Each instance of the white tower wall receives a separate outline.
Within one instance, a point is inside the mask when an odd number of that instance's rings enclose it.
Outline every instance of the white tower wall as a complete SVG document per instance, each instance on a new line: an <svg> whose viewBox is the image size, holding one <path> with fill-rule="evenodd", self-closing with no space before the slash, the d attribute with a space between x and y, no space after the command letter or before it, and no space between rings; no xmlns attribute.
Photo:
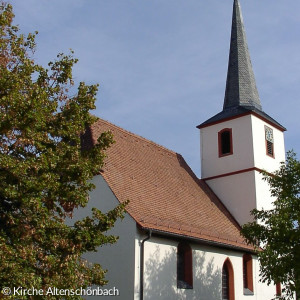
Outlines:
<svg viewBox="0 0 300 300"><path fill-rule="evenodd" d="M201 128L201 174L203 178L225 205L240 224L244 224L252 220L250 213L253 208L262 209L270 209L272 201L267 182L264 181L260 170L264 170L268 172L273 172L280 167L280 163L285 160L285 152L283 132L264 120L252 114L249 114L214 124ZM229 155L219 157L218 132L226 128L232 130L232 143L233 153ZM266 147L265 126L273 130L274 144L274 157L270 157L266 152Z"/></svg>
<svg viewBox="0 0 300 300"><path fill-rule="evenodd" d="M280 163L285 161L285 153L284 136L283 132L272 125L259 118L255 116L251 115L252 123L252 127L254 146L254 159L255 167L265 170L269 172L273 172L279 169ZM266 155L265 134L265 125L273 130L274 138L274 158L270 157L271 156Z"/></svg>
<svg viewBox="0 0 300 300"><path fill-rule="evenodd" d="M254 163L251 117L252 116L249 115L205 127L200 130L201 138L201 177L203 179L241 170L253 167ZM226 128L232 129L233 154L227 156L219 157L218 138L218 132Z"/></svg>

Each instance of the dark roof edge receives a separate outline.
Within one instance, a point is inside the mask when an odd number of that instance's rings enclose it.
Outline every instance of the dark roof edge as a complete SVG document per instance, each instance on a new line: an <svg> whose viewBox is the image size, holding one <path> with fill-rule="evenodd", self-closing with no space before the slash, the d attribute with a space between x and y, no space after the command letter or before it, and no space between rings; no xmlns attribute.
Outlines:
<svg viewBox="0 0 300 300"><path fill-rule="evenodd" d="M256 254L256 252L254 249L252 250L246 247L238 246L230 244L223 243L209 240L193 237L188 236L183 234L171 233L166 231L155 229L148 227L144 227L139 224L138 223L138 227L142 230L147 231L152 231L152 235L155 235L160 237L169 238L173 238L178 239L178 238L186 240L200 244L217 247L220 248L246 252L254 254Z"/></svg>
<svg viewBox="0 0 300 300"><path fill-rule="evenodd" d="M199 129L200 129L214 125L220 123L234 119L242 117L248 115L253 115L271 125L283 132L287 130L287 129L267 114L259 110L255 109L244 109L243 107L243 111L239 113L227 114L226 116L225 111L223 111L211 118L197 126L195 127Z"/></svg>

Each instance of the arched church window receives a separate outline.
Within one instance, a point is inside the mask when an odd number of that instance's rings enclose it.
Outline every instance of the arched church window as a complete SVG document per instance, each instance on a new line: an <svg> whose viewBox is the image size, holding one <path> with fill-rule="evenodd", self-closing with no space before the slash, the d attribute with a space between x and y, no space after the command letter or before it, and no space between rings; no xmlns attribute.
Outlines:
<svg viewBox="0 0 300 300"><path fill-rule="evenodd" d="M218 133L218 141L219 153L219 157L220 157L233 154L232 134L232 129L230 128L225 128Z"/></svg>
<svg viewBox="0 0 300 300"><path fill-rule="evenodd" d="M222 270L222 300L234 300L234 278L233 267L228 257L224 263Z"/></svg>
<svg viewBox="0 0 300 300"><path fill-rule="evenodd" d="M193 271L192 254L192 250L190 246L186 243L181 242L178 244L177 251L177 286L178 288L187 289L192 289L193 287Z"/></svg>
<svg viewBox="0 0 300 300"><path fill-rule="evenodd" d="M245 254L243 257L243 278L244 294L253 294L253 269L252 260L252 256L248 254Z"/></svg>

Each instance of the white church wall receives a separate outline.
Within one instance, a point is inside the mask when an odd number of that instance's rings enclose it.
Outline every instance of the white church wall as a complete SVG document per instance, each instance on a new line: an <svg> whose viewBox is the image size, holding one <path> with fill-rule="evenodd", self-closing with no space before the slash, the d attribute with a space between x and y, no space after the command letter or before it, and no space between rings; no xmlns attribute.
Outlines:
<svg viewBox="0 0 300 300"><path fill-rule="evenodd" d="M255 171L248 172L214 179L206 181L206 182L214 192L221 200L222 202L240 224L244 224L252 220L250 213L250 211L256 207L256 182Z"/></svg>
<svg viewBox="0 0 300 300"><path fill-rule="evenodd" d="M250 114L245 116L241 117L206 127L202 128L200 132L201 136L201 178L206 178L223 174L237 171L253 167L254 162L253 155L253 144L252 135L251 118ZM218 132L226 128L232 128L233 154L221 157L219 157L218 140Z"/></svg>
<svg viewBox="0 0 300 300"><path fill-rule="evenodd" d="M256 190L256 200L257 198L256 208L260 210L262 209L267 210L272 209L273 205L272 203L276 199L271 196L269 184L264 180L263 181L264 175L258 172L255 172Z"/></svg>
<svg viewBox="0 0 300 300"><path fill-rule="evenodd" d="M270 284L269 286L265 283L263 283L259 281L260 277L259 272L259 264L258 262L256 263L255 272L256 272L255 277L257 278L256 283L256 290L258 295L260 295L260 298L258 299L266 299L270 300L275 298L276 294L276 285L274 284Z"/></svg>
<svg viewBox="0 0 300 300"><path fill-rule="evenodd" d="M260 209L272 209L272 203L275 199L271 197L270 188L267 182L263 180L264 175L257 171L249 171L249 172L218 178L206 181L206 182L214 192L222 201L222 202L228 209L238 222L240 224L244 224L253 220L250 211L255 208Z"/></svg>
<svg viewBox="0 0 300 300"><path fill-rule="evenodd" d="M268 172L274 172L280 168L281 163L285 161L285 154L284 133L273 126L267 123L263 120L253 115L251 115L252 121L253 140L255 141L254 152L255 167L264 170ZM267 210L272 208L272 203L275 199L271 197L270 188L269 184L263 179L264 175L256 171L255 174L256 203L256 209L263 209ZM273 130L274 144L274 157L271 157L266 154L266 148L265 127L267 126Z"/></svg>
<svg viewBox="0 0 300 300"><path fill-rule="evenodd" d="M244 299L267 300L273 298L275 291L275 286L269 287L264 284L258 283L259 269L257 262L253 259L254 291L254 296L243 294L242 257L245 253L191 243L193 258L193 289L177 289L177 251L178 241L160 237L152 236L150 240L145 242L144 277L144 300L162 299L167 300L188 299L221 300L221 275L224 262L228 257L234 268L235 299L243 300ZM106 277L109 281L108 285L103 287L109 289L117 288L120 296L110 296L109 299L136 300L140 299L140 258L141 242L147 235L142 233L138 230L135 221L127 214L123 221L118 221L110 233L121 237L116 244L100 247L98 252L85 254L86 258L90 261L99 263L108 270ZM101 176L96 176L93 181L96 185L96 189L90 194L90 201L87 207L76 212L71 222L91 214L91 207L96 207L105 212L116 206L118 202L105 181ZM98 297L85 297L91 300Z"/></svg>
<svg viewBox="0 0 300 300"><path fill-rule="evenodd" d="M254 154L254 163L255 167L265 170L269 172L273 172L279 169L280 163L285 161L285 150L284 137L284 133L273 126L269 124L257 117L251 114L252 123L253 139L255 141ZM274 159L266 154L265 125L273 130L274 144Z"/></svg>
<svg viewBox="0 0 300 300"><path fill-rule="evenodd" d="M235 299L240 300L252 299L259 300L269 300L275 297L275 286L268 286L265 284L258 284L259 276L259 268L257 260L253 256L253 271L254 291L253 295L244 295L243 280L243 255L246 253L219 248L192 243L191 244L193 256L193 289L181 289L177 288L177 251L178 241L166 239L158 237L153 237L145 243L145 255L144 296L144 300L162 299L167 300L191 300L195 299L212 300L221 300L222 268L226 259L229 258L232 264L234 272L234 279Z"/></svg>
<svg viewBox="0 0 300 300"><path fill-rule="evenodd" d="M136 222L126 213L125 219L117 221L113 229L106 234L109 234L119 236L119 240L115 244L99 247L97 252L90 252L84 255L87 260L94 263L99 263L103 268L108 270L105 277L109 281L108 284L102 287L106 289L117 289L119 293L119 296L109 296L109 299L133 299L135 274L135 240ZM83 209L78 209L75 213L73 219L69 222L73 222L86 216L91 215L91 210L94 206L104 212L106 212L120 204L101 175L94 177L93 182L97 188L90 193L90 200L87 207ZM89 296L88 299L100 298Z"/></svg>
<svg viewBox="0 0 300 300"><path fill-rule="evenodd" d="M255 208L262 209L270 209L272 201L268 184L262 180L263 177L257 169L262 169L272 173L280 167L280 163L285 160L284 136L283 132L254 115L247 115L241 117L212 125L201 129L201 158L202 178L209 178L206 182L214 192L221 200L240 224L244 224L253 220L249 212ZM232 129L233 154L221 157L219 157L218 148L218 132L226 128ZM266 146L265 127L267 126L273 130L274 142L274 158L266 155Z"/></svg>

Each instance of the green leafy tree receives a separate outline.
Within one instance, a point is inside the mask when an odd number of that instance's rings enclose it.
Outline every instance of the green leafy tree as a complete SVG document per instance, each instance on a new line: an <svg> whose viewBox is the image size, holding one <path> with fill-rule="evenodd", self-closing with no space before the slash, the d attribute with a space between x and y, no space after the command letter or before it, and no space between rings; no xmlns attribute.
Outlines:
<svg viewBox="0 0 300 300"><path fill-rule="evenodd" d="M297 292L298 297L300 297L300 231L299 227L300 221L300 162L297 160L294 152L288 152L286 163L282 163L280 169L272 174L265 174L265 180L269 183L271 194L274 198L274 207L270 210L253 210L254 222L244 225L242 232L247 241L257 247L257 252L260 263L260 272L262 276L262 281L269 284L273 281L282 283L284 287L282 299L293 299L293 293Z"/></svg>
<svg viewBox="0 0 300 300"><path fill-rule="evenodd" d="M47 69L35 63L32 58L36 47L35 40L36 33L27 35L20 34L18 27L13 25L14 14L11 5L0 2L0 8L0 280L1 286L46 289L50 287L65 288L75 288L105 284L105 272L100 265L88 263L81 258L83 253L96 250L98 246L116 242L117 237L105 234L124 213L124 205L119 206L105 214L94 208L92 216L79 220L72 226L67 226L65 220L72 216L74 209L86 206L89 193L94 187L90 180L99 172L105 157L105 150L114 142L110 132L103 133L94 147L82 149L80 136L84 133L86 128L94 123L96 118L89 113L94 107L98 85L88 86L81 82L76 90L72 78L72 67L78 61L71 55L59 54L54 62L50 62ZM70 88L75 90L71 95Z"/></svg>

